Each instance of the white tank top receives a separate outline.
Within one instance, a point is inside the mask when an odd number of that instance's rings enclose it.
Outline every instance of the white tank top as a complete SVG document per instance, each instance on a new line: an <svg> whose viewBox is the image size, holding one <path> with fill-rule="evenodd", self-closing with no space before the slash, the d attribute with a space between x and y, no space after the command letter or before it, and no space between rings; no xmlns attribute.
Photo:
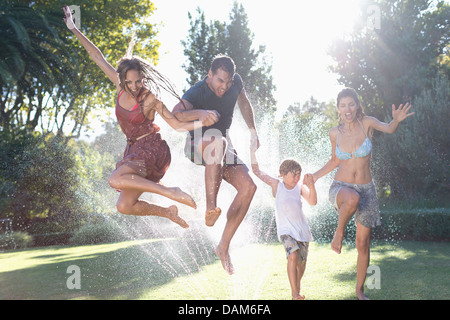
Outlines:
<svg viewBox="0 0 450 320"><path fill-rule="evenodd" d="M275 212L278 238L281 242L280 235L289 235L298 241L302 241L306 242L313 241L313 237L310 231L309 225L302 209L301 190L298 184L291 190L287 189L281 180L278 185L277 192L275 197L276 213Z"/></svg>

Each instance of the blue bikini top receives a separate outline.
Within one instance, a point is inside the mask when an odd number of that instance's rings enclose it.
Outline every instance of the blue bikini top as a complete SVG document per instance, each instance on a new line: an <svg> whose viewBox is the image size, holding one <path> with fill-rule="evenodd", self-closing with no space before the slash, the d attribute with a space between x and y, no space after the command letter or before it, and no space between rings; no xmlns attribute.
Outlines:
<svg viewBox="0 0 450 320"><path fill-rule="evenodd" d="M352 153L345 152L339 149L337 141L339 136L339 131L336 140L336 144L335 153L338 159L343 160L348 160L352 158L352 155L354 155L354 158L360 158L368 156L371 153L372 149L372 144L360 121L357 119L360 125L366 136L366 138L359 148L354 152Z"/></svg>

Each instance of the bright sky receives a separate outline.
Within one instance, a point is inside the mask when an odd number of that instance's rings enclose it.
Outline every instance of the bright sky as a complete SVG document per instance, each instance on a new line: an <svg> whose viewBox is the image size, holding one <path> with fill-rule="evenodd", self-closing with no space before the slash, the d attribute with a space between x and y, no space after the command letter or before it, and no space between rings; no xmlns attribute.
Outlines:
<svg viewBox="0 0 450 320"><path fill-rule="evenodd" d="M337 76L326 69L333 61L327 54L327 49L333 39L341 36L352 29L355 19L361 15L361 11L356 0L325 0L317 1L279 0L275 1L261 0L240 0L248 16L249 26L255 37L253 42L255 46L266 45L266 54L271 56L273 60L272 74L277 90L274 94L278 102L279 113L295 102L304 103L311 95L320 101L327 101L334 99L341 87L336 80ZM186 60L181 42L187 38L189 27L188 11L196 17L196 8L200 7L205 13L206 21L214 20L229 21L229 17L233 4L233 0L153 0L157 10L151 19L153 23L163 23L159 28L158 39L161 43L159 69L173 81L180 91L187 86L186 79L187 75L181 67Z"/></svg>
<svg viewBox="0 0 450 320"><path fill-rule="evenodd" d="M318 100L327 102L334 99L342 87L337 82L337 75L328 71L328 67L334 62L326 53L333 39L341 37L352 29L355 21L362 14L357 0L318 0L314 1L298 0L237 0L243 5L249 19L249 27L253 33L255 47L266 45L266 54L272 58L272 76L277 89L274 93L278 111L276 120L279 120L288 106L298 102L302 104L312 96ZM229 22L229 16L235 0L153 0L156 10L150 18L151 23L159 25L157 38L160 42L158 69L174 83L181 95L187 86L186 80L188 76L181 66L188 61L183 52L182 40L186 40L190 26L188 16L189 11L197 18L197 6L205 13L206 21L217 20ZM161 92L163 98L170 111L176 102L172 97ZM92 131L84 132L92 137Z"/></svg>

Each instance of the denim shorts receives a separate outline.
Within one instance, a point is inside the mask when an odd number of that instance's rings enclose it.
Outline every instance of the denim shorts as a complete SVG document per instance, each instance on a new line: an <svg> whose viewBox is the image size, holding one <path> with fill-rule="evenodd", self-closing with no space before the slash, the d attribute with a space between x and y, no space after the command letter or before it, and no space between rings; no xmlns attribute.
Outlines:
<svg viewBox="0 0 450 320"><path fill-rule="evenodd" d="M329 199L332 204L336 210L339 210L336 199L339 191L344 187L349 188L357 192L360 198L358 207L356 214L355 221L368 228L372 228L381 225L381 221L378 200L375 186L373 181L367 184L353 184L340 181L334 180L330 187L329 192Z"/></svg>

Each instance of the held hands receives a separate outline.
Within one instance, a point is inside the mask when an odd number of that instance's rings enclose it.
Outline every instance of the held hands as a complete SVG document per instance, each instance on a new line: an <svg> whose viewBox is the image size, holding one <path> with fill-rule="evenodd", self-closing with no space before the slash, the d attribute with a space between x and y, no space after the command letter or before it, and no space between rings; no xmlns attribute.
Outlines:
<svg viewBox="0 0 450 320"><path fill-rule="evenodd" d="M397 110L396 107L393 103L392 108L392 116L395 121L399 123L404 120L408 117L415 114L413 113L415 112L408 113L408 112L412 106L408 103L404 104L406 105L400 104Z"/></svg>
<svg viewBox="0 0 450 320"><path fill-rule="evenodd" d="M70 8L67 6L65 6L62 8L65 15L65 16L63 19L67 26L70 30L76 29Z"/></svg>
<svg viewBox="0 0 450 320"><path fill-rule="evenodd" d="M217 111L213 110L203 110L203 111L199 119L199 121L201 121L204 127L205 126L210 126L219 121L220 115Z"/></svg>
<svg viewBox="0 0 450 320"><path fill-rule="evenodd" d="M310 190L313 186L314 188L314 180L313 175L308 173L309 174L305 174L303 180L303 184L305 184Z"/></svg>
<svg viewBox="0 0 450 320"><path fill-rule="evenodd" d="M259 149L260 145L259 139L257 134L256 131L252 130L251 129L250 147L250 151L254 153Z"/></svg>

